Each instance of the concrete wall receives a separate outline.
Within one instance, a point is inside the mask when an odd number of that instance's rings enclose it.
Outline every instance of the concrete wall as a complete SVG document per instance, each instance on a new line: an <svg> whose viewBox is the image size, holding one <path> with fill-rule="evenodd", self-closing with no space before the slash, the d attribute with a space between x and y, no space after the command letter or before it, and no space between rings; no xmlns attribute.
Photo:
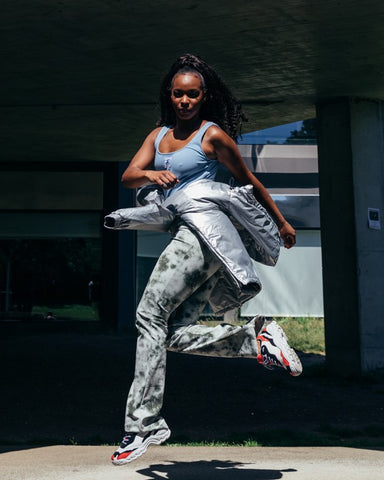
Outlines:
<svg viewBox="0 0 384 480"><path fill-rule="evenodd" d="M319 170L322 237L325 326L328 365L332 371L344 374L354 374L384 367L384 301L383 296L384 274L384 231L369 229L367 215L368 207L375 207L384 210L383 183L383 125L382 116L383 104L379 102L346 98L318 106L319 136Z"/></svg>
<svg viewBox="0 0 384 480"><path fill-rule="evenodd" d="M358 303L360 325L361 347L361 363L363 371L368 371L378 367L384 367L384 224L380 230L369 228L367 214L369 207L380 208L382 223L384 219L384 165L383 118L383 103L371 101L351 101L351 136L355 217L357 261Z"/></svg>

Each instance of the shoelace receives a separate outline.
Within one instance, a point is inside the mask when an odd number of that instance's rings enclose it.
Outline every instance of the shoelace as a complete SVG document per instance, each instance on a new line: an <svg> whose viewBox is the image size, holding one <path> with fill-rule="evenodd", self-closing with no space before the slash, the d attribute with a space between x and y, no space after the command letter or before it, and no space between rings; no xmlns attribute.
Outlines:
<svg viewBox="0 0 384 480"><path fill-rule="evenodd" d="M261 354L263 358L263 361L264 365L269 366L276 366L281 367L282 365L275 357L270 355L267 348L263 345L261 348Z"/></svg>

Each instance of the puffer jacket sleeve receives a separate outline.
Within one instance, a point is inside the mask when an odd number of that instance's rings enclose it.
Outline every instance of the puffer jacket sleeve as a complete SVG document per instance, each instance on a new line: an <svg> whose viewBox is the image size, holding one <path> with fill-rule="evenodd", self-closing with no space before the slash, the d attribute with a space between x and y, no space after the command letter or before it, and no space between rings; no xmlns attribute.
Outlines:
<svg viewBox="0 0 384 480"><path fill-rule="evenodd" d="M119 230L147 230L163 232L169 231L170 226L173 222L176 214L163 207L164 196L160 190L152 187L144 187L138 190L137 195L137 207L125 208L114 211L104 217L104 227L108 229Z"/></svg>

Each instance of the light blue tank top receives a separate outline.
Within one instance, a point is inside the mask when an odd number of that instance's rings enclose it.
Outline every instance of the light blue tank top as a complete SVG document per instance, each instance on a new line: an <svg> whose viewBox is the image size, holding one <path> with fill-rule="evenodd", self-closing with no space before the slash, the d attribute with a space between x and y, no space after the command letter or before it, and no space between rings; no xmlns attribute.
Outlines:
<svg viewBox="0 0 384 480"><path fill-rule="evenodd" d="M174 192L183 188L190 183L202 179L210 179L214 180L218 169L218 161L208 158L203 151L201 143L204 135L209 127L216 124L212 122L206 122L195 135L190 142L180 149L176 151L168 153L161 153L159 150L159 145L162 139L169 129L169 127L163 127L160 131L155 141L155 152L154 166L155 170L168 170L175 174L180 181L175 187L169 190L164 190L165 197L169 196Z"/></svg>

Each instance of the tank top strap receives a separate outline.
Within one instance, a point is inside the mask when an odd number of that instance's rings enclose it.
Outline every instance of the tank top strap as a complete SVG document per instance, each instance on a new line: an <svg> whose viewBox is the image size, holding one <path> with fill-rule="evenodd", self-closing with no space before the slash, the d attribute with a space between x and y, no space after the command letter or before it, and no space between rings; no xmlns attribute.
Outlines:
<svg viewBox="0 0 384 480"><path fill-rule="evenodd" d="M165 126L163 126L160 130L155 140L154 145L155 149L158 150L158 147L161 141L169 129L169 127Z"/></svg>
<svg viewBox="0 0 384 480"><path fill-rule="evenodd" d="M203 125L198 132L193 138L190 143L193 144L195 143L200 144L202 139L208 128L214 125L217 126L217 124L213 122L209 121Z"/></svg>
<svg viewBox="0 0 384 480"><path fill-rule="evenodd" d="M193 138L189 144L200 144L202 139L208 128L214 125L217 126L217 124L213 122L209 121L208 122L204 124ZM169 129L169 127L165 126L163 126L159 132L155 140L154 145L156 150L158 150L159 145L161 141Z"/></svg>

